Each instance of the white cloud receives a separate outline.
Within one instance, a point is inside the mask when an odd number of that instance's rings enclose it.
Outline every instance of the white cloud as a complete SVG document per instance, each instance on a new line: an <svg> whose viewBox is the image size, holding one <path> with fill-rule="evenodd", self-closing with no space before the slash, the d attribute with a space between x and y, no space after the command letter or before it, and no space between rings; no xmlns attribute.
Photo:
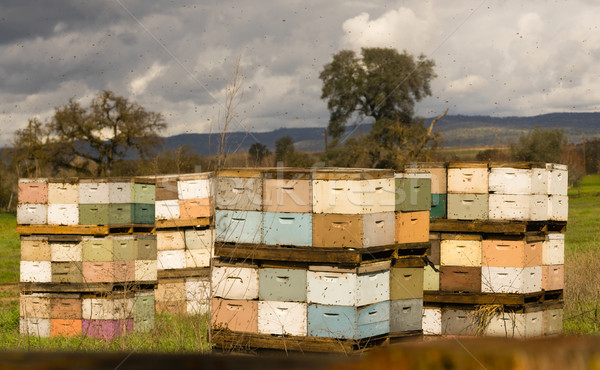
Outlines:
<svg viewBox="0 0 600 370"><path fill-rule="evenodd" d="M144 93L149 83L161 75L164 69L164 66L162 66L157 63L153 63L144 74L139 77L134 79L130 84L130 90L133 95L139 95Z"/></svg>

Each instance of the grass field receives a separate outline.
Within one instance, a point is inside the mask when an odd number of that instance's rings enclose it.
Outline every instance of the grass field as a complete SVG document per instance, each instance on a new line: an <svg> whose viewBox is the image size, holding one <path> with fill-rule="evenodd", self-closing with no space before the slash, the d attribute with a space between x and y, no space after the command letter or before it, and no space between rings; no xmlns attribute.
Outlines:
<svg viewBox="0 0 600 370"><path fill-rule="evenodd" d="M205 316L196 316L182 317L170 315L156 315L156 329L150 333L136 333L111 341L96 340L84 337L70 338L39 339L23 337L18 334L19 319L18 290L15 285L5 286L6 283L17 283L19 278L20 241L15 229L16 223L14 215L0 214L0 349L85 350L83 351L108 350L114 351L195 352L207 350L206 326L209 318ZM564 329L566 333L589 334L600 334L600 241L600 196L594 196L600 192L600 176L586 176L582 182L580 196L569 199L569 221L566 234L565 255L565 298Z"/></svg>

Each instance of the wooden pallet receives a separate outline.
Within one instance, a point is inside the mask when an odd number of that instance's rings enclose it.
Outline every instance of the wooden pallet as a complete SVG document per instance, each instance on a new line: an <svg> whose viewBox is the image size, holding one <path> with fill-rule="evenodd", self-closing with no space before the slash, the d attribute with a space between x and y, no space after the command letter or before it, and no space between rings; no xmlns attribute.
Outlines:
<svg viewBox="0 0 600 370"><path fill-rule="evenodd" d="M481 220L463 220L441 219L430 219L430 232L437 232L479 233L494 234L521 234L529 232L562 232L566 231L567 221L503 221Z"/></svg>
<svg viewBox="0 0 600 370"><path fill-rule="evenodd" d="M206 277L206 278L210 277L210 267L205 267L201 268L187 268L183 269L161 270L157 270L157 276L159 280L164 279L175 279L193 277Z"/></svg>
<svg viewBox="0 0 600 370"><path fill-rule="evenodd" d="M147 224L128 224L126 225L73 225L69 226L63 225L17 225L16 232L22 235L97 235L120 234L134 234L139 233L150 234L155 232L155 225Z"/></svg>
<svg viewBox="0 0 600 370"><path fill-rule="evenodd" d="M522 294L500 293L481 293L459 292L435 291L424 291L423 300L425 304L431 303L452 304L481 305L490 305L494 304L511 305L524 305L530 303L539 303L547 301L563 300L563 290L555 290L553 291L543 291L539 292Z"/></svg>
<svg viewBox="0 0 600 370"><path fill-rule="evenodd" d="M381 335L374 337L356 340L352 339L324 338L318 337L296 336L285 336L264 334L233 332L229 330L214 330L212 336L212 343L215 348L225 352L254 352L262 350L275 350L289 352L301 352L351 354L357 354L392 344L406 341L422 340L422 330Z"/></svg>
<svg viewBox="0 0 600 370"><path fill-rule="evenodd" d="M430 247L430 242L421 243L399 244L355 249L303 247L291 246L276 246L260 244L241 244L216 242L215 247L215 256L226 258L242 260L250 260L300 262L338 264L359 264L363 262L396 259L406 257L422 257L426 255Z"/></svg>
<svg viewBox="0 0 600 370"><path fill-rule="evenodd" d="M21 292L60 292L64 293L68 292L73 293L106 293L115 291L132 290L143 290L154 289L158 281L150 281L142 283L137 282L125 283L33 283L23 282L18 285Z"/></svg>
<svg viewBox="0 0 600 370"><path fill-rule="evenodd" d="M161 220L156 220L156 229L173 229L195 227L206 227L210 226L212 221L212 217L204 217L200 218L183 219Z"/></svg>

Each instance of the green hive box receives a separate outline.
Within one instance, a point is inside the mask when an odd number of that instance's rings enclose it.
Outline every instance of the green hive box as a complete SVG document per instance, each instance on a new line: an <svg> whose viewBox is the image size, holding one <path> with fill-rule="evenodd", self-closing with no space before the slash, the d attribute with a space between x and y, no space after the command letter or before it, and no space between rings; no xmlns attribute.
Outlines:
<svg viewBox="0 0 600 370"><path fill-rule="evenodd" d="M108 238L88 238L83 240L82 241L82 254L84 262L110 262L114 261L114 249L113 240Z"/></svg>
<svg viewBox="0 0 600 370"><path fill-rule="evenodd" d="M134 298L134 331L139 332L146 332L152 330L154 327L155 305L155 297L151 294L146 295L139 295Z"/></svg>
<svg viewBox="0 0 600 370"><path fill-rule="evenodd" d="M132 204L133 218L133 224L155 224L155 204L146 204L136 203Z"/></svg>
<svg viewBox="0 0 600 370"><path fill-rule="evenodd" d="M133 236L117 236L113 238L113 245L114 261L130 261L135 260L136 246L136 241Z"/></svg>
<svg viewBox="0 0 600 370"><path fill-rule="evenodd" d="M431 194L431 203L430 218L446 218L446 200L447 194Z"/></svg>
<svg viewBox="0 0 600 370"><path fill-rule="evenodd" d="M52 279L52 283L83 283L82 262L52 262L51 267Z"/></svg>
<svg viewBox="0 0 600 370"><path fill-rule="evenodd" d="M156 189L154 184L138 183L133 183L133 193L132 202L135 203L147 204L151 204L155 203L155 195Z"/></svg>
<svg viewBox="0 0 600 370"><path fill-rule="evenodd" d="M79 225L109 225L109 204L79 204Z"/></svg>
<svg viewBox="0 0 600 370"><path fill-rule="evenodd" d="M395 210L404 212L421 211L429 211L431 208L431 179L427 178L422 178L407 177L403 178L395 178L396 204Z"/></svg>
<svg viewBox="0 0 600 370"><path fill-rule="evenodd" d="M132 208L132 204L128 203L117 203L109 205L109 225L125 225L133 223L132 217L133 213Z"/></svg>

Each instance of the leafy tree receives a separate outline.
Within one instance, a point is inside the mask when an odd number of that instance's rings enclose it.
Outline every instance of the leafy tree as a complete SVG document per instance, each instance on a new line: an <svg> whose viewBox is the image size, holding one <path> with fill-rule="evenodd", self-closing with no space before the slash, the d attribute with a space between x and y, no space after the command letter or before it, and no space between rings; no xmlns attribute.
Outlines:
<svg viewBox="0 0 600 370"><path fill-rule="evenodd" d="M266 145L256 142L250 146L249 151L248 151L251 164L254 166L260 166L265 158L270 155L270 151L268 150Z"/></svg>
<svg viewBox="0 0 600 370"><path fill-rule="evenodd" d="M427 59L422 55L416 58L404 51L400 54L396 49L386 48L363 48L359 58L352 50L342 50L333 56L333 61L325 65L319 77L323 81L322 94L321 98L326 100L330 114L328 131L335 140L344 132L346 123L354 116L358 120L369 118L377 122L384 119L388 122L397 122L403 125L411 124L414 113L414 104L425 97L431 95L430 82L435 76L433 69L435 64L433 60Z"/></svg>
<svg viewBox="0 0 600 370"><path fill-rule="evenodd" d="M116 95L110 91L104 91L95 97L88 108L82 107L80 103L71 98L67 104L56 108L54 115L49 121L43 124L36 120L31 120L28 128L18 131L15 138L15 150L17 157L32 156L39 161L43 157L35 151L35 146L31 143L41 143L45 134L46 138L43 143L44 151L48 156L47 161L56 168L73 170L80 174L97 175L110 175L116 163L133 154L139 155L142 159L148 158L161 143L159 132L167 126L162 114L148 111L138 104Z"/></svg>
<svg viewBox="0 0 600 370"><path fill-rule="evenodd" d="M308 154L301 152L296 152L294 147L293 140L291 136L286 136L279 139L275 142L276 149L275 153L275 157L276 163L283 163L284 166L303 167L307 167L311 166L313 161Z"/></svg>
<svg viewBox="0 0 600 370"><path fill-rule="evenodd" d="M50 160L48 148L50 142L48 130L43 123L36 118L29 120L25 128L16 130L13 138L11 156L12 164L17 171L18 177L39 177L48 174L43 172L47 169L47 164Z"/></svg>
<svg viewBox="0 0 600 370"><path fill-rule="evenodd" d="M545 162L560 163L563 149L566 144L566 138L562 129L546 129L535 127L534 129L521 136L517 143L511 144L511 159L515 161Z"/></svg>

